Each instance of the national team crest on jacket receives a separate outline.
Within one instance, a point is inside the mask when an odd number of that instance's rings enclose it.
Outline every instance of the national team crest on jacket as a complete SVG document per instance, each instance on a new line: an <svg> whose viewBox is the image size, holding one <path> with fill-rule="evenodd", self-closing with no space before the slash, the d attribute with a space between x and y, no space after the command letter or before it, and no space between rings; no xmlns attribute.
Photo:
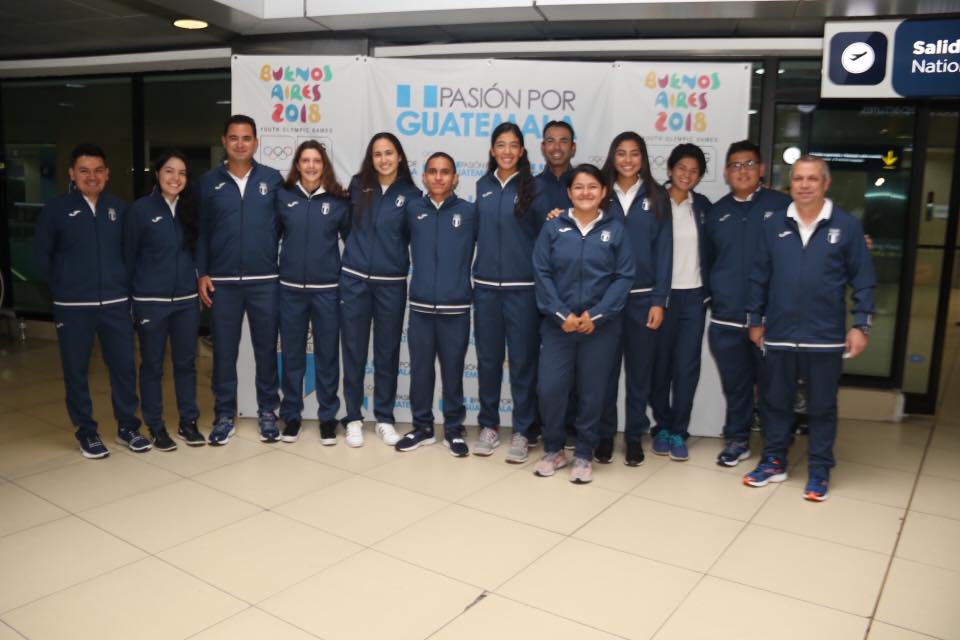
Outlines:
<svg viewBox="0 0 960 640"><path fill-rule="evenodd" d="M321 214L325 216L329 214L330 212L330 203L328 202L324 202L321 206Z"/></svg>
<svg viewBox="0 0 960 640"><path fill-rule="evenodd" d="M399 208L403 207L405 203L405 197L404 195L400 195L396 198L395 203L395 207Z"/></svg>
<svg viewBox="0 0 960 640"><path fill-rule="evenodd" d="M611 233L609 230L605 230L601 232L601 237L600 235L601 242L605 243L609 241L611 237Z"/></svg>
<svg viewBox="0 0 960 640"><path fill-rule="evenodd" d="M113 208L109 208L107 213L108 217L111 222L115 222L117 219L117 213L115 209Z"/></svg>
<svg viewBox="0 0 960 640"><path fill-rule="evenodd" d="M827 239L830 244L836 244L840 241L841 235L841 228L829 228L827 235Z"/></svg>
<svg viewBox="0 0 960 640"><path fill-rule="evenodd" d="M462 220L461 214L454 214L452 217L452 224L454 228L457 228L461 226Z"/></svg>
<svg viewBox="0 0 960 640"><path fill-rule="evenodd" d="M649 211L650 207L649 200L648 198L644 197L641 204L642 210L647 211Z"/></svg>
<svg viewBox="0 0 960 640"><path fill-rule="evenodd" d="M266 182L260 182L259 185L259 193L264 196L267 195L268 191L268 186Z"/></svg>

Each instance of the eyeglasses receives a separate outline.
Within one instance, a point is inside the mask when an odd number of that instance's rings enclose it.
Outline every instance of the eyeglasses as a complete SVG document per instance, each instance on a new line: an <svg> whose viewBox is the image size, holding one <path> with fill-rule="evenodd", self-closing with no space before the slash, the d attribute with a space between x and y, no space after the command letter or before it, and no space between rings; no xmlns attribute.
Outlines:
<svg viewBox="0 0 960 640"><path fill-rule="evenodd" d="M750 160L745 162L731 162L726 165L727 169L734 171L739 171L745 169L751 170L759 167L761 163L756 160Z"/></svg>

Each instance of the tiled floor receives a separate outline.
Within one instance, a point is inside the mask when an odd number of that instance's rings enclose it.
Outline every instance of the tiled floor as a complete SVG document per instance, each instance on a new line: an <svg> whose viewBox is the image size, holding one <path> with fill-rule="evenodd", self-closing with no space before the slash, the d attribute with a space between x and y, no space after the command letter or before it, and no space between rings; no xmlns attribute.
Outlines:
<svg viewBox="0 0 960 640"><path fill-rule="evenodd" d="M960 639L960 362L946 378L938 419L912 418L899 425L850 421L841 424L831 501L816 505L801 500L803 442L796 449L789 483L765 489L748 489L738 481L746 466L731 470L715 466L717 440L693 441L688 464L650 457L641 469L615 464L595 467L595 483L586 487L532 476L531 467L504 464L505 445L490 458L453 459L440 445L398 455L369 434L364 448L321 447L315 421L297 444L262 445L248 421L227 447L132 454L109 441L113 455L102 461L82 460L66 421L55 345L34 339L26 345L0 341L0 640L110 638L332 640L530 638L696 640L800 639L877 640ZM107 378L103 364L95 361L91 372L95 406L104 436L112 436ZM203 415L210 416L209 360L200 360ZM165 392L171 416L173 395L169 384Z"/></svg>

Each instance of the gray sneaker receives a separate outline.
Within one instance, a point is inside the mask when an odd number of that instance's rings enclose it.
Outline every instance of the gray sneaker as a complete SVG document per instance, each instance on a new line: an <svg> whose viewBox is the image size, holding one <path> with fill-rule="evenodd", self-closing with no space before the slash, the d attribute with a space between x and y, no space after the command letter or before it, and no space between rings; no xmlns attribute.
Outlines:
<svg viewBox="0 0 960 640"><path fill-rule="evenodd" d="M485 427L480 430L473 451L474 455L483 456L490 456L493 452L500 444L499 434L497 430L489 427Z"/></svg>
<svg viewBox="0 0 960 640"><path fill-rule="evenodd" d="M570 477L570 482L577 484L586 484L592 482L592 466L589 460L582 458L574 457Z"/></svg>
<svg viewBox="0 0 960 640"><path fill-rule="evenodd" d="M526 462L528 458L528 452L529 448L528 439L522 434L515 432L512 436L508 452L506 456L506 462L516 464L520 464Z"/></svg>

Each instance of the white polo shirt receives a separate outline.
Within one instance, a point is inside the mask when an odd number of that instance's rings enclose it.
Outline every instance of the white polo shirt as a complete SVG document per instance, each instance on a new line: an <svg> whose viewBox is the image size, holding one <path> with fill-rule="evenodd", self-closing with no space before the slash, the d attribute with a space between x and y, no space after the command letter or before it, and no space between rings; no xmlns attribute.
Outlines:
<svg viewBox="0 0 960 640"><path fill-rule="evenodd" d="M803 246L806 247L812 235L820 221L830 219L832 215L832 202L829 198L825 200L824 204L815 220L809 225L805 224L798 214L795 204L792 202L788 206L786 216L796 221Z"/></svg>
<svg viewBox="0 0 960 640"><path fill-rule="evenodd" d="M699 249L699 235L693 205L693 195L691 191L683 202L678 203L671 197L673 240L673 260L672 289L694 289L702 286Z"/></svg>
<svg viewBox="0 0 960 640"><path fill-rule="evenodd" d="M630 207L637 195L642 182L639 178L630 188L624 191L617 182L614 182L613 189L620 203L625 216L628 215Z"/></svg>
<svg viewBox="0 0 960 640"><path fill-rule="evenodd" d="M585 225L581 225L580 221L575 216L572 207L568 213L569 216L574 222L583 237L586 237L591 230L602 220L603 216L602 210L598 212L598 216L593 220Z"/></svg>

